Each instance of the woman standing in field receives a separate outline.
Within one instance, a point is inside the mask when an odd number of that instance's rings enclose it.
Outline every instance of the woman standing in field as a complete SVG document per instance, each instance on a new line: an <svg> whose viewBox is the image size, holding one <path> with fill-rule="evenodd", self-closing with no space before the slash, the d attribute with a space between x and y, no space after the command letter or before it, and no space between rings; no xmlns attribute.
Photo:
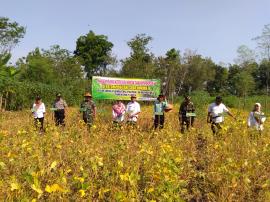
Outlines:
<svg viewBox="0 0 270 202"><path fill-rule="evenodd" d="M36 129L39 125L40 127L40 132L44 132L44 116L46 111L45 108L45 104L44 104L39 96L37 96L35 100L35 103L33 104L32 111L34 118L34 122Z"/></svg>
<svg viewBox="0 0 270 202"><path fill-rule="evenodd" d="M261 104L259 103L255 103L252 112L251 111L248 119L248 127L250 128L252 127L257 129L255 130L262 131L263 129L263 124L266 119L266 117L265 117L263 112L261 112Z"/></svg>
<svg viewBox="0 0 270 202"><path fill-rule="evenodd" d="M117 125L121 124L124 120L124 116L126 109L125 105L119 100L118 99L114 105L113 104L112 110L113 122L116 126Z"/></svg>

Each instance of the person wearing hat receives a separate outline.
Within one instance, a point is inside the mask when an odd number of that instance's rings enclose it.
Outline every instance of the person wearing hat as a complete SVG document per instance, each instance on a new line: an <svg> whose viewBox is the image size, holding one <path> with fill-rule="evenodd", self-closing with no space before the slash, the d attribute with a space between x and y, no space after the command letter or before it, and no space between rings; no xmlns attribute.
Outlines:
<svg viewBox="0 0 270 202"><path fill-rule="evenodd" d="M57 93L56 96L56 98L53 104L54 114L55 121L55 125L57 126L62 125L60 126L65 126L65 121L64 123L65 115L65 111L68 106L65 100L62 99L62 95L59 93Z"/></svg>
<svg viewBox="0 0 270 202"><path fill-rule="evenodd" d="M260 103L256 103L255 102L254 107L252 111L249 116L248 121L247 123L249 128L257 128L255 129L261 132L264 129L263 124L266 119L266 117L265 117L263 112L261 110L261 105Z"/></svg>
<svg viewBox="0 0 270 202"><path fill-rule="evenodd" d="M127 121L129 124L136 125L138 118L139 113L141 112L140 105L136 100L136 95L131 95L131 100L127 105L127 109L128 119Z"/></svg>
<svg viewBox="0 0 270 202"><path fill-rule="evenodd" d="M32 111L34 118L34 123L36 128L38 128L38 126L40 126L39 129L40 133L44 132L44 116L46 111L45 106L45 105L42 101L40 96L37 96L34 103L31 111Z"/></svg>
<svg viewBox="0 0 270 202"><path fill-rule="evenodd" d="M156 101L155 99L154 106L154 127L156 130L159 126L160 129L163 129L164 125L165 117L164 113L166 108L168 104L166 100L164 95L160 94L157 99Z"/></svg>
<svg viewBox="0 0 270 202"><path fill-rule="evenodd" d="M208 110L207 123L211 123L211 127L213 134L217 134L222 127L221 126L224 121L224 113L228 113L227 114L235 119L235 118L231 112L229 110L222 102L222 98L221 96L217 96L214 103L210 104L208 108Z"/></svg>
<svg viewBox="0 0 270 202"><path fill-rule="evenodd" d="M195 118L195 116L188 116L188 113L195 113L195 108L193 102L191 102L191 97L189 96L184 96L184 100L181 104L179 110L179 117L180 127L181 133L184 133L185 129L185 125L187 130L189 130L190 127L193 127L194 122Z"/></svg>
<svg viewBox="0 0 270 202"><path fill-rule="evenodd" d="M96 106L93 100L92 99L92 95L88 92L86 92L84 96L84 100L81 104L81 110L83 113L83 119L86 124L87 124L88 128L90 128L92 126L94 118L95 118L96 114Z"/></svg>

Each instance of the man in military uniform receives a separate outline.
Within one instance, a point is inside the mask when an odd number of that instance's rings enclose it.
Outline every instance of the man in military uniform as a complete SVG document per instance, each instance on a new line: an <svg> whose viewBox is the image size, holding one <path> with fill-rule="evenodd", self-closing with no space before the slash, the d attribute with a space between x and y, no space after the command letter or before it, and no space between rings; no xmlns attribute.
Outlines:
<svg viewBox="0 0 270 202"><path fill-rule="evenodd" d="M91 94L87 92L84 96L84 100L81 104L81 110L83 113L83 119L86 124L87 124L88 128L90 128L92 126L94 118L95 118L96 114L96 106L93 100L92 101L92 96Z"/></svg>
<svg viewBox="0 0 270 202"><path fill-rule="evenodd" d="M193 123L194 123L195 116L187 116L187 113L195 113L195 109L194 105L191 101L191 98L189 96L185 96L184 101L181 103L179 111L179 119L180 123L181 133L184 133L185 129L185 124L187 129L188 130L190 126L193 127Z"/></svg>
<svg viewBox="0 0 270 202"><path fill-rule="evenodd" d="M55 121L55 125L57 126L62 125L60 126L65 126L65 121L64 123L65 115L65 111L68 106L67 105L66 101L62 99L62 97L60 93L59 93L57 94L56 95L56 99L53 104L54 114Z"/></svg>

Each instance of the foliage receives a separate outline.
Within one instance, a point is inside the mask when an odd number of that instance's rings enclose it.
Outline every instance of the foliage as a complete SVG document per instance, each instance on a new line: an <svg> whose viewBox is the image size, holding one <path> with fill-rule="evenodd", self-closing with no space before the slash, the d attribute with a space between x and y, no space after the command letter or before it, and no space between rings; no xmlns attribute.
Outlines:
<svg viewBox="0 0 270 202"><path fill-rule="evenodd" d="M141 34L137 35L126 44L130 47L131 51L130 57L127 58L121 61L122 65L122 68L120 72L120 75L125 77L142 78L151 78L154 74L155 69L154 62L154 56L150 51L148 47L147 47L152 40L152 37L148 36L144 34Z"/></svg>
<svg viewBox="0 0 270 202"><path fill-rule="evenodd" d="M260 36L255 37L254 40L257 42L258 48L262 49L261 50L262 59L266 59L266 60L270 61L270 24L266 24L268 25L265 25Z"/></svg>
<svg viewBox="0 0 270 202"><path fill-rule="evenodd" d="M2 17L0 17L0 55L4 54L9 53L14 46L19 43L20 39L23 38L26 30L25 27L20 26L17 22L11 22L8 18Z"/></svg>
<svg viewBox="0 0 270 202"><path fill-rule="evenodd" d="M103 35L97 35L92 31L90 31L87 35L81 36L77 39L76 45L76 49L73 53L79 58L81 62L84 66L84 69L87 74L87 78L89 78L89 79L94 75L106 75L107 71L108 65L112 63L113 59L112 60L111 52L113 45L110 41L109 43L107 36Z"/></svg>

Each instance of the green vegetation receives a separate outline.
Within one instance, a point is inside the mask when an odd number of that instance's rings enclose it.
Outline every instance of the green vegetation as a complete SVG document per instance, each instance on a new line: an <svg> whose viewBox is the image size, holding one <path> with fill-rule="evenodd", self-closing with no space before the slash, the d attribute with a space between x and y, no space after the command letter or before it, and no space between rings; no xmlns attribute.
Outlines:
<svg viewBox="0 0 270 202"><path fill-rule="evenodd" d="M153 78L160 79L162 84L161 90L167 97L171 101L177 100L177 97L185 94L196 95L196 91L204 92L205 97L220 95L226 96L230 105L239 108L249 109L252 104L249 100L256 98L266 107L268 101L270 72L269 49L269 43L270 24L264 27L261 35L255 38L262 56L260 61L254 56L256 52L243 45L238 48L235 63L227 66L214 63L211 58L207 58L194 51L188 50L181 52L175 48L172 48L166 52L164 56L155 56L149 47L153 38L145 34L139 34L126 43L130 48L130 56L121 60L118 62L112 51L113 44L107 36L95 34L92 30L86 34L78 37L75 50L67 50L62 48L58 45L53 45L47 50L37 48L18 60L15 65L9 65L12 50L24 36L26 29L15 22L12 22L7 18L0 17L0 44L1 48L0 57L0 109L12 110L16 110L28 107L32 102L35 96L40 95L46 103L51 103L56 93L61 92L67 101L69 105L78 105L82 96L84 91L90 91L91 87L91 79L93 75L119 77L148 78ZM199 102L203 102L205 98L201 97ZM261 95L266 97L255 97Z"/></svg>

